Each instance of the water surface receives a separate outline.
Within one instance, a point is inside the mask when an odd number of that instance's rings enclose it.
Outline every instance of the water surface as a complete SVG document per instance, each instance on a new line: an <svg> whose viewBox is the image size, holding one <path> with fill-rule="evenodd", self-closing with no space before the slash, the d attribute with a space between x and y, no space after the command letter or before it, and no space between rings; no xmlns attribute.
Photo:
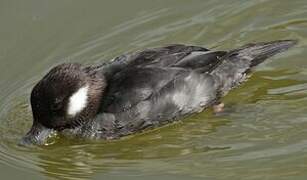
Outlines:
<svg viewBox="0 0 307 180"><path fill-rule="evenodd" d="M307 175L307 58L307 0L253 0L249 1L239 0L213 0L209 1L195 0L162 0L148 1L138 0L122 1L118 0L110 1L104 0L88 1L64 0L32 0L26 1L0 0L0 154L0 171L2 179L120 179L124 177L128 179L261 179L306 179ZM85 64L104 62L120 54L146 48L175 43L183 43L203 46L215 49L227 49L237 47L250 42L276 40L279 39L299 39L299 45L288 52L278 55L256 68L255 72L248 82L233 91L223 99L226 105L225 113L215 115L209 110L180 122L155 130L114 141L86 141L57 137L56 142L48 146L28 148L21 147L16 144L30 127L32 122L31 110L29 104L29 94L34 84L53 66L62 62L79 62Z"/></svg>

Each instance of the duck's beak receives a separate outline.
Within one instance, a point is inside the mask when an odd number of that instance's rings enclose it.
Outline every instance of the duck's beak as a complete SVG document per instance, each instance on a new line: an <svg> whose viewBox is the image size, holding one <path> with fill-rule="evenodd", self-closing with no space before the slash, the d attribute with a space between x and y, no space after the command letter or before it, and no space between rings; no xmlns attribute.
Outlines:
<svg viewBox="0 0 307 180"><path fill-rule="evenodd" d="M53 130L48 128L39 123L36 123L34 122L30 130L21 140L19 144L20 145L26 146L33 145L44 145L47 141L48 137L55 131Z"/></svg>

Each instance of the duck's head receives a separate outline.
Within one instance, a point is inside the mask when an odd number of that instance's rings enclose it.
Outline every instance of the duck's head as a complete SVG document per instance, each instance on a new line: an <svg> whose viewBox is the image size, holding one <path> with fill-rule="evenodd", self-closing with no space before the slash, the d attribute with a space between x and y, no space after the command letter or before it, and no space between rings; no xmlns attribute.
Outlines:
<svg viewBox="0 0 307 180"><path fill-rule="evenodd" d="M103 76L100 72L90 70L90 68L85 68L78 64L67 63L59 65L51 69L34 87L31 94L31 104L33 116L33 124L29 132L22 139L21 144L44 144L51 132L55 131L59 131L70 128L75 128L82 125L87 122L95 116L99 108L103 91L106 85Z"/></svg>

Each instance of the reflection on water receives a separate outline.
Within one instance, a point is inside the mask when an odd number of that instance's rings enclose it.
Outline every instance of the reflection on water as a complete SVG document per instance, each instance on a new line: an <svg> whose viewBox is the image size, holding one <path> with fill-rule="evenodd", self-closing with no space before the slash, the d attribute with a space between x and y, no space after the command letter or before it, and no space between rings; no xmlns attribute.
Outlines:
<svg viewBox="0 0 307 180"><path fill-rule="evenodd" d="M304 0L286 1L263 0L259 1L224 0L220 1L180 1L176 0L164 1L148 1L134 0L127 2L117 1L94 1L90 3L83 1L37 1L33 0L25 2L1 0L0 13L0 47L0 162L2 178L19 178L39 179L46 177L57 179L118 179L123 176L129 179L196 179L200 178L217 179L306 179L307 121L305 113L307 109L307 70L306 54L307 34L307 4ZM51 66L61 62L81 62L85 64L100 63L125 52L173 43L185 43L205 46L209 48L224 49L236 47L254 41L260 41L297 38L300 42L297 47L270 60L257 68L252 77L241 87L233 91L223 99L226 105L225 112L215 115L209 110L180 122L164 127L114 141L90 141L57 136L53 145L27 148L18 146L17 143L30 127L32 122L31 111L28 100L31 88Z"/></svg>

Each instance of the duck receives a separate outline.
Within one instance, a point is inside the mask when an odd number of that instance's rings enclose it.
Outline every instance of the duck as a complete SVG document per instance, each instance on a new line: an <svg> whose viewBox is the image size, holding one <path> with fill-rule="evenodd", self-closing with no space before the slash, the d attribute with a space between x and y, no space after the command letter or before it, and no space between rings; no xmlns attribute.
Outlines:
<svg viewBox="0 0 307 180"><path fill-rule="evenodd" d="M44 145L53 132L73 135L77 138L82 138L112 140L165 125L185 118L193 114L201 112L205 109L212 107L218 110L222 110L221 98L234 88L246 81L255 66L274 55L282 52L297 44L297 40L275 40L277 41L252 43L229 51L211 50L198 46L175 44L124 54L104 63L93 65L84 65L77 63L63 63L52 68L33 88L30 99L33 117L32 127L20 141L20 145Z"/></svg>

